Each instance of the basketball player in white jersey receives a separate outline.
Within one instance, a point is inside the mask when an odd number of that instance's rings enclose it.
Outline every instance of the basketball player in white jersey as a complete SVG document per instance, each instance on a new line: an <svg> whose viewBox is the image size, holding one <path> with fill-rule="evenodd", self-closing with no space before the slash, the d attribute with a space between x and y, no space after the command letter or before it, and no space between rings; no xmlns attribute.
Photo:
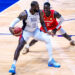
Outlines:
<svg viewBox="0 0 75 75"><path fill-rule="evenodd" d="M74 40L72 40L72 38L66 33L66 31L64 30L61 25L64 20L64 18L62 17L62 15L57 12L54 15L56 15L55 18L57 19L58 18L59 19L59 22L55 29L51 29L51 25L50 26L49 25L48 26L46 25L47 28L47 30L51 30L54 31L55 35L58 30L64 38L65 37L69 41L72 46L75 46L75 41ZM48 16L47 16L47 20L46 21L48 21L48 18L50 18L50 16L51 14L48 14L49 13L51 12L49 10L52 10L50 9L51 8L51 4L49 3L49 0L47 0L44 2L44 9L48 11L46 11L47 13L44 13L47 14ZM29 47L30 47L33 45L38 41L34 39L29 44L25 45L25 49L23 50L22 54L25 54L29 52ZM55 23L54 24L52 24L52 26L55 26ZM45 17L42 17L45 18ZM47 25L47 22L46 22ZM50 6L49 5L50 4ZM56 29L57 28L57 30ZM47 4L48 4L48 5ZM49 7L50 7L50 8ZM59 18L58 17L59 17ZM45 21L45 20L44 21ZM59 24L60 23L60 24ZM41 29L41 28L40 28ZM43 30L42 30L43 31ZM54 30L55 30L55 31Z"/></svg>
<svg viewBox="0 0 75 75"><path fill-rule="evenodd" d="M13 63L9 71L10 73L14 73L15 75L16 71L16 63L20 54L20 52L30 37L33 37L38 40L45 42L46 44L49 56L48 65L50 67L58 67L56 68L60 67L60 64L56 63L52 56L52 48L50 40L50 34L49 36L50 32L48 32L44 22L43 19L43 15L42 11L39 10L39 5L37 1L33 1L31 2L31 6L30 10L26 10L21 13L16 19L16 20L13 21L9 28L10 32L14 35L13 30L16 24L21 20L22 20L24 24L23 25L23 31L21 39L20 39L17 47L14 54L14 58ZM41 31L40 30L38 27L38 20L40 20L40 22L43 27L47 33L45 33Z"/></svg>

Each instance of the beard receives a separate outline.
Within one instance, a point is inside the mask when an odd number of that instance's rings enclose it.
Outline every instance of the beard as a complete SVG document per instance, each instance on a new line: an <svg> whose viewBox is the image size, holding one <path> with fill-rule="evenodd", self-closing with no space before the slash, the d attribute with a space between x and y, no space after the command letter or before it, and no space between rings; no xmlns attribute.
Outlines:
<svg viewBox="0 0 75 75"><path fill-rule="evenodd" d="M35 9L34 12L38 12L40 11Z"/></svg>

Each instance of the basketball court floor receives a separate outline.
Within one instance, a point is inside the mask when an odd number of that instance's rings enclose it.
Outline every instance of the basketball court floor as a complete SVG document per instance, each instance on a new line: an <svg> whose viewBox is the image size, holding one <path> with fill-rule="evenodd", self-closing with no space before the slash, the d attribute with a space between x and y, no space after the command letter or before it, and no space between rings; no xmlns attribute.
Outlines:
<svg viewBox="0 0 75 75"><path fill-rule="evenodd" d="M16 75L75 75L75 46L71 46L69 42L69 41L62 37L58 37L56 36L51 38L53 47L53 56L57 62L59 62L61 64L61 68L58 68L48 67L48 53L44 43L39 41L40 42L38 42L34 45L31 47L30 48L30 52L27 54L23 55L22 52L22 50L19 58L19 59L16 65L17 66L16 71L17 71ZM13 61L13 58L14 52L16 48L18 41L19 38L12 35L8 35L10 34L9 30L9 26L11 23L19 14L21 12L25 9L29 9L30 5L30 2L33 0L21 0L4 11L0 13L0 75L10 75L12 74L8 73L9 70ZM62 14L65 19L68 19L75 18L75 0L62 0L64 1L58 0L50 0L52 9L54 9ZM71 35L75 35L75 20L70 20L72 21L65 21L62 23L62 27L66 30L67 33ZM38 0L39 4L40 4L40 8L43 8L43 6L42 6L45 1L46 0ZM16 25L20 26L22 25L22 24L21 22ZM75 36L72 36L72 39L75 40ZM32 38L29 40L30 41ZM59 34L58 32L57 34ZM23 49L25 49L24 47Z"/></svg>

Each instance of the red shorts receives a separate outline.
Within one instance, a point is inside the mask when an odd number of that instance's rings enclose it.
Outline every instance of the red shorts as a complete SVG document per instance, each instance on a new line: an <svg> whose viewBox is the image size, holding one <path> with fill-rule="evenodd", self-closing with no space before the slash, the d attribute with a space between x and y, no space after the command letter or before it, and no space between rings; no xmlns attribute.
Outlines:
<svg viewBox="0 0 75 75"><path fill-rule="evenodd" d="M51 27L53 28L47 27L47 30L52 30L56 28L57 27ZM44 32L46 31L42 28L44 27L40 27L40 30ZM61 27L61 26L57 29L59 30Z"/></svg>

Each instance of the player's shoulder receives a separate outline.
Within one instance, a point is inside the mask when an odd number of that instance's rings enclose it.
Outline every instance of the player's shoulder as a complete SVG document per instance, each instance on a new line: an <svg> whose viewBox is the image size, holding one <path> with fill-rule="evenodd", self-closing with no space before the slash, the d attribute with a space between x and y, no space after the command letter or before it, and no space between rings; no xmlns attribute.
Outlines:
<svg viewBox="0 0 75 75"><path fill-rule="evenodd" d="M61 14L59 12L55 11L54 12L54 17L58 17L57 18L61 17Z"/></svg>
<svg viewBox="0 0 75 75"><path fill-rule="evenodd" d="M44 12L42 11L44 10L39 10L40 13Z"/></svg>
<svg viewBox="0 0 75 75"><path fill-rule="evenodd" d="M22 19L26 19L27 17L27 11L25 10L23 11L19 14L18 18Z"/></svg>
<svg viewBox="0 0 75 75"><path fill-rule="evenodd" d="M55 13L53 14L57 14L58 12L56 10L52 9L50 11Z"/></svg>
<svg viewBox="0 0 75 75"><path fill-rule="evenodd" d="M43 10L39 10L40 15L43 15Z"/></svg>
<svg viewBox="0 0 75 75"><path fill-rule="evenodd" d="M27 10L25 10L21 12L20 15L23 16L27 15Z"/></svg>

